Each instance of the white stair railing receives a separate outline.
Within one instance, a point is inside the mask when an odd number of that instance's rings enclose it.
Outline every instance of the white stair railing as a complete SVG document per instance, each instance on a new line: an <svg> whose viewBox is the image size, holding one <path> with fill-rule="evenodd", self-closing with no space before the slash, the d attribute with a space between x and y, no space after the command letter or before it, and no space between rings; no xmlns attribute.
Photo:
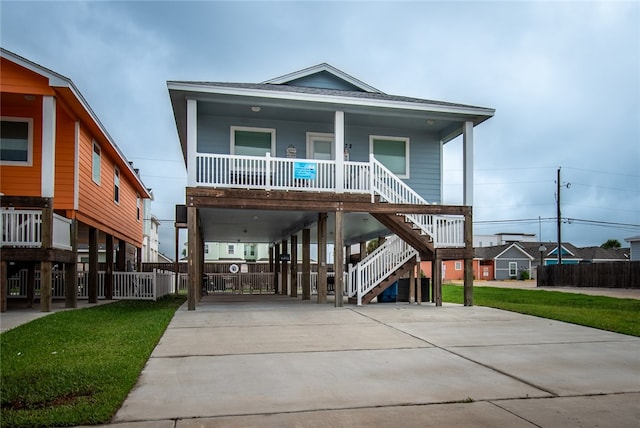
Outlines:
<svg viewBox="0 0 640 428"><path fill-rule="evenodd" d="M380 246L356 265L349 265L348 278L348 285L349 297L357 296L357 304L359 307L362 303L362 297L388 277L390 273L396 270L413 257L418 254L416 250L394 234L390 237Z"/></svg>
<svg viewBox="0 0 640 428"><path fill-rule="evenodd" d="M407 220L413 224L422 234L430 237L435 247L459 247L464 246L464 218L459 216L444 216L421 214L403 214ZM370 182L372 201L377 193L383 202L398 204L427 205L430 204L371 155L370 160L371 167Z"/></svg>

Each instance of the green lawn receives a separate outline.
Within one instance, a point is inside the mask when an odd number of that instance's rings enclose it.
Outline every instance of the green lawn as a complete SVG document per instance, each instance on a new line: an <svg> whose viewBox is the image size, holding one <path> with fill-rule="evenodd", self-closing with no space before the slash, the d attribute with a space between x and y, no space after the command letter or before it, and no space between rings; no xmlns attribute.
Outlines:
<svg viewBox="0 0 640 428"><path fill-rule="evenodd" d="M486 287L474 287L474 305L485 306L567 322L640 337L640 300L634 299L625 299L541 290L527 290ZM455 285L443 285L443 301L454 303L463 303L463 287Z"/></svg>
<svg viewBox="0 0 640 428"><path fill-rule="evenodd" d="M63 426L104 423L111 419L135 383L141 371L176 310L185 301L184 297L166 297L157 302L122 301L85 309L57 312L0 334L1 383L0 390L2 427L30 427Z"/></svg>

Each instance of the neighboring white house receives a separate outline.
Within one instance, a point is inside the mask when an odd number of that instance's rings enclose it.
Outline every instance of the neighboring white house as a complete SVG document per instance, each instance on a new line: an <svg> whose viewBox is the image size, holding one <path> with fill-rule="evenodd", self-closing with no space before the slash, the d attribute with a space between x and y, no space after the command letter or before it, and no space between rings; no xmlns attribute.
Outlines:
<svg viewBox="0 0 640 428"><path fill-rule="evenodd" d="M143 262L158 262L159 242L159 227L160 223L156 216L151 213L151 202L153 199L153 193L151 189L147 189L152 198L144 200L143 209L144 220L143 229L142 261Z"/></svg>
<svg viewBox="0 0 640 428"><path fill-rule="evenodd" d="M630 243L630 261L640 261L640 235L639 235L628 238L626 238L625 241Z"/></svg>
<svg viewBox="0 0 640 428"><path fill-rule="evenodd" d="M535 234L525 233L507 233L503 232L490 235L473 235L473 248L491 247L516 242L536 242L537 238Z"/></svg>

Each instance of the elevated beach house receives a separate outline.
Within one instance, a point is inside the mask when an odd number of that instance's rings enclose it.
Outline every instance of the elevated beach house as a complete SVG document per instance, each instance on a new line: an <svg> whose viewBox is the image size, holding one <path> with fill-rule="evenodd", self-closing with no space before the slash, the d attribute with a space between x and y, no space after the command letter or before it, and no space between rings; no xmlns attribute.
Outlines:
<svg viewBox="0 0 640 428"><path fill-rule="evenodd" d="M271 243L278 293L297 295L296 264L288 268L288 260L297 260L297 247L301 244L303 273L308 269L309 244L318 243L318 302L326 302L326 243L335 244L335 304L341 307L345 293L355 304L367 303L415 266L421 260L434 260L435 270L447 259L463 259L465 263L466 304L472 304L472 272L473 132L475 127L494 115L494 109L387 94L327 64L321 64L260 83L168 81L168 88L188 175L186 196L190 285L188 309L195 310L199 297L199 279L202 275L203 242ZM464 174L464 204L459 206L442 205L443 144L463 135ZM378 248L355 265L347 265L349 247L379 237L388 237ZM308 275L302 275L302 299L309 299ZM441 304L440 284L435 283L435 302Z"/></svg>
<svg viewBox="0 0 640 428"><path fill-rule="evenodd" d="M138 175L123 155L87 102L70 79L2 48L0 54L0 88L1 92L0 157L0 298L2 311L7 309L7 298L31 305L36 297L35 279L39 277L40 310L49 312L53 293L65 300L67 307L75 307L78 295L77 254L78 243L87 243L89 250L88 276L84 289L90 303L97 300L98 264L98 245L105 245L108 265L104 280L106 298L111 298L112 265L123 272L128 264L135 263L142 247L143 231L143 199L150 197ZM64 279L62 289L54 288L53 278ZM9 279L15 278L14 285L9 289Z"/></svg>

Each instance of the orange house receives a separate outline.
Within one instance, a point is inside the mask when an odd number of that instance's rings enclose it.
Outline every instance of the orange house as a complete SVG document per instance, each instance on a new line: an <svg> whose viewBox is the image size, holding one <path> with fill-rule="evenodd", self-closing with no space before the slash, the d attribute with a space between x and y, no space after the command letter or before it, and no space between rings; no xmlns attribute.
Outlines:
<svg viewBox="0 0 640 428"><path fill-rule="evenodd" d="M2 240L0 244L1 310L7 310L8 279L18 271L27 269L27 296L21 296L30 306L34 299L34 273L39 270L41 278L40 304L43 311L51 310L51 276L63 268L66 307L76 307L77 274L76 268L78 243L89 244L88 300L96 302L98 258L98 246L106 247L108 265L105 280L105 294L109 299L112 288L111 266L123 271L139 261L143 238L143 199L151 197L137 173L125 158L82 95L70 79L1 48L0 64L1 118L0 139L0 193Z"/></svg>

